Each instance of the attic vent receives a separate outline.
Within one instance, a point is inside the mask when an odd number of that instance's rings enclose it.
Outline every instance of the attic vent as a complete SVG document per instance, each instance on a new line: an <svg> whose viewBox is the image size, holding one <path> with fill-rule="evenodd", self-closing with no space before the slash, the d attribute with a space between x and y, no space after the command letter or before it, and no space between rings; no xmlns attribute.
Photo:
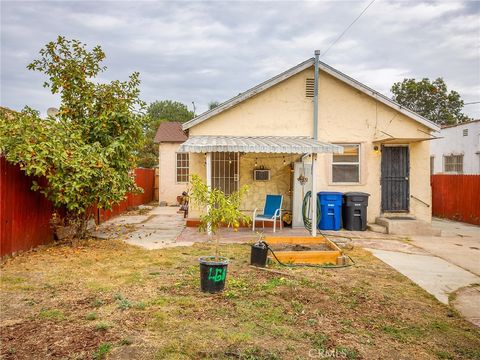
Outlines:
<svg viewBox="0 0 480 360"><path fill-rule="evenodd" d="M463 129L463 136L468 136L468 129Z"/></svg>
<svg viewBox="0 0 480 360"><path fill-rule="evenodd" d="M314 96L314 79L312 78L307 78L306 81L306 97L309 98L313 98Z"/></svg>

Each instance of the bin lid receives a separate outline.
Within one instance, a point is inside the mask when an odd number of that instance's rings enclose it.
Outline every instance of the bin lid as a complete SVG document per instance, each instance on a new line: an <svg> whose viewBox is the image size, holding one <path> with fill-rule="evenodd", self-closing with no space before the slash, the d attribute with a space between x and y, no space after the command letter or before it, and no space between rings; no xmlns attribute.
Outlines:
<svg viewBox="0 0 480 360"><path fill-rule="evenodd" d="M337 195L335 196L343 195L343 193L339 192L333 192L325 191L321 191L323 192L318 192L317 195Z"/></svg>
<svg viewBox="0 0 480 360"><path fill-rule="evenodd" d="M346 192L348 193L344 193L345 198L346 197L361 196L366 196L366 197L370 196L370 194L362 192Z"/></svg>

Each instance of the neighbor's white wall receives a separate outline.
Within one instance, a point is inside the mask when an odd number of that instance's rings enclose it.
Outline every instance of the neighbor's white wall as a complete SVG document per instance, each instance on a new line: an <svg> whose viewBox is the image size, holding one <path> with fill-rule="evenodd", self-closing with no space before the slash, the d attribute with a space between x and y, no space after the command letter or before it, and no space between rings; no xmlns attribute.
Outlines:
<svg viewBox="0 0 480 360"><path fill-rule="evenodd" d="M480 174L480 121L479 121L453 127L442 129L439 135L442 139L435 140L431 141L431 156L434 156L434 173L444 173L444 168L443 159L444 155L457 155L464 154L463 174ZM463 136L463 130L468 128L468 136Z"/></svg>

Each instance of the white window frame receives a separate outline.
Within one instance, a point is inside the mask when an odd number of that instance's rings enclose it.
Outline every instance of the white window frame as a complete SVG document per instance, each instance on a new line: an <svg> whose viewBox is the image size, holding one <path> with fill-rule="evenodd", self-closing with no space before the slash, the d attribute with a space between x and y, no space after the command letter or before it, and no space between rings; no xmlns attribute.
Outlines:
<svg viewBox="0 0 480 360"><path fill-rule="evenodd" d="M184 184L189 182L189 167L190 161L188 152L176 152L175 155L175 183L178 184ZM178 156L181 155L186 155L187 166L178 166L178 160L179 162ZM179 181L179 176L185 176L180 174L177 171L181 169L186 169L187 171L186 177L186 181ZM185 159L181 159L180 161L185 161Z"/></svg>
<svg viewBox="0 0 480 360"><path fill-rule="evenodd" d="M444 154L443 157L443 172L449 174L463 174L464 172L464 154ZM449 157L461 157L461 171L453 170L447 171L446 166L446 158ZM460 163L454 163L456 164L451 164L453 165L457 165Z"/></svg>
<svg viewBox="0 0 480 360"><path fill-rule="evenodd" d="M362 143L335 143L335 145L344 146L358 146L358 162L335 162L333 159L333 153L331 157L330 170L330 185L362 185L362 157L363 159L362 150ZM334 165L358 165L358 181L354 182L335 182L333 178L333 174L334 170L333 169Z"/></svg>

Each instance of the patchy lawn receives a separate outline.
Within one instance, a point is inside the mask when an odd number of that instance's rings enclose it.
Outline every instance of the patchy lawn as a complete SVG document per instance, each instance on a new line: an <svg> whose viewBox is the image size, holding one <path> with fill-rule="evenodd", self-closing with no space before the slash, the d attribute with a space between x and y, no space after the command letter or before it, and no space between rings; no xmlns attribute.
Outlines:
<svg viewBox="0 0 480 360"><path fill-rule="evenodd" d="M452 309L443 305L410 281L361 249L354 249L348 253L358 262L355 267L333 270L306 268L292 270L276 267L287 276L249 268L249 245L222 245L222 253L231 259L225 292L217 295L206 295L199 292L198 256L214 253L210 244L198 244L193 247L148 251L127 245L119 241L90 241L81 242L77 247L51 246L10 259L1 266L1 353L4 359L39 359L52 358L99 359L200 359L303 359L329 357L357 359L480 359L480 331L465 321Z"/></svg>

